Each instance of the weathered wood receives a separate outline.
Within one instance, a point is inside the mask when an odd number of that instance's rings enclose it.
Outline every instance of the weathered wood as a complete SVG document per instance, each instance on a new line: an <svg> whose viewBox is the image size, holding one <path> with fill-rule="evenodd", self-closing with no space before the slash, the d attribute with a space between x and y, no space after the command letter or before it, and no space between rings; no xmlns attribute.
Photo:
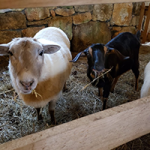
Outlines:
<svg viewBox="0 0 150 150"><path fill-rule="evenodd" d="M136 29L141 30L142 22L143 22L143 18L145 11L145 3L143 2L141 6L140 16L138 28Z"/></svg>
<svg viewBox="0 0 150 150"><path fill-rule="evenodd" d="M0 150L50 150L48 149L57 150L109 150L127 142L146 134L150 132L150 97L147 97L131 102L109 109L75 120L40 132L30 135L24 137L4 144L0 145Z"/></svg>
<svg viewBox="0 0 150 150"><path fill-rule="evenodd" d="M36 7L40 7L57 6L65 6L82 5L96 4L107 3L117 3L134 2L145 2L150 0L0 0L0 9L11 8L19 8Z"/></svg>
<svg viewBox="0 0 150 150"><path fill-rule="evenodd" d="M148 30L148 28L150 20L150 4L149 4L147 16L145 26L142 37L142 43L145 43L147 38Z"/></svg>

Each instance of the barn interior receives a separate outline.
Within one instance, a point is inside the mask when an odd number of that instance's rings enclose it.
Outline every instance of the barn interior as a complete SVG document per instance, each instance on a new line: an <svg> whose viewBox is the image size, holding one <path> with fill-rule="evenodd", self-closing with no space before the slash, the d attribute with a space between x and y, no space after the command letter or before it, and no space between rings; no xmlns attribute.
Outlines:
<svg viewBox="0 0 150 150"><path fill-rule="evenodd" d="M105 44L120 33L125 32L130 32L136 35L140 21L141 7L143 3L118 3L114 4L97 4L93 5L71 6L32 8L10 9L0 9L0 44L6 43L10 42L13 38L20 37L32 37L40 30L47 27L54 26L63 30L67 35L71 44L71 50L73 59L78 52L82 51L92 44L95 43L101 43ZM49 125L50 117L48 114L48 106L46 106L41 109L41 113L44 117L43 121L37 121L37 116L35 108L25 105L14 90L11 83L8 68L9 58L6 56L1 56L0 59L0 142L1 144L15 139L53 127L53 125ZM81 57L77 63L73 63L71 74L67 82L67 90L63 93L63 97L59 99L56 105L55 117L57 122L56 126L97 112L102 111L102 102L98 94L98 89L90 85L82 91L81 89L91 81L87 78L86 70L87 71L87 57ZM134 90L135 77L131 70L121 76L118 81L115 88L114 93L110 93L108 104L108 109L116 106L136 100L140 98L140 90L142 86L144 69L150 58L150 34L147 34L145 43L144 41L141 46L139 54L140 67L139 86L138 91ZM116 148L113 150L149 150L150 146L149 142L150 138L150 134L148 134ZM144 32L147 17L144 16L141 25L141 30L143 34ZM150 29L150 24L146 32L149 33ZM149 2L145 2L145 6L149 6Z"/></svg>

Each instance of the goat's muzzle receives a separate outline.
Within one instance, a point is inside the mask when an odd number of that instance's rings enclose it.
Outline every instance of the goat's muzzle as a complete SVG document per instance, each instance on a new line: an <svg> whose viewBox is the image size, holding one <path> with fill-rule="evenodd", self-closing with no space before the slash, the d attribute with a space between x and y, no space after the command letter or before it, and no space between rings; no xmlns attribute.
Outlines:
<svg viewBox="0 0 150 150"><path fill-rule="evenodd" d="M102 74L103 75L106 70L105 67L103 70L99 71L98 71L94 69L92 71L90 74L90 76L94 79L98 77L98 76L102 76L102 78L103 78Z"/></svg>
<svg viewBox="0 0 150 150"><path fill-rule="evenodd" d="M18 86L19 84L18 88L19 87L21 93L24 94L30 94L35 88L37 84L36 84L35 80L28 81L24 81L20 80Z"/></svg>

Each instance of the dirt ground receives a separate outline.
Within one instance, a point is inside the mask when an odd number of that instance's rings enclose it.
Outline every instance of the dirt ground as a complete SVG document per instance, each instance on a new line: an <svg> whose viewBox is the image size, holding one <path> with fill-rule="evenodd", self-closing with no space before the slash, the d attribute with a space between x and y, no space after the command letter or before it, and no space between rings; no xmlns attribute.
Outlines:
<svg viewBox="0 0 150 150"><path fill-rule="evenodd" d="M50 119L47 106L46 106L40 110L45 120L39 122L37 119L36 111L34 108L24 105L22 101L17 97L15 96L14 91L11 85L8 69L6 66L7 63L3 61L0 61L0 143L2 143L34 133L51 127L47 123ZM67 82L68 91L63 93L63 97L57 102L56 107L56 111L55 115L56 119L58 125L87 115L101 111L102 107L102 103L98 95L98 89L90 85L84 91L80 91L85 85L89 83L89 80L86 75L87 63L86 57L81 57L78 62L73 64L72 72ZM108 104L109 108L116 106L135 100L140 98L140 90L143 83L143 72L146 65L150 59L150 47L142 47L140 51L140 57L139 55L140 65L139 90L135 92L134 87L135 79L132 71L130 71L121 76L116 85L114 93L110 93ZM113 150L150 150L150 134L148 134L135 140L125 144L119 147Z"/></svg>

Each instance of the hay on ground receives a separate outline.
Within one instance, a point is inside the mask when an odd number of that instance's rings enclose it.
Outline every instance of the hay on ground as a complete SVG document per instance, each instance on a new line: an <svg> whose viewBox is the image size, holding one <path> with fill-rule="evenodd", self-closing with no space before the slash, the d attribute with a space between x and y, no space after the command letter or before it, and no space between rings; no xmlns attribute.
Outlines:
<svg viewBox="0 0 150 150"><path fill-rule="evenodd" d="M41 112L44 118L42 122L37 121L37 117L36 110L29 106L24 105L24 104L13 91L12 88L8 71L7 67L1 68L0 73L0 133L0 143L4 143L13 139L19 138L51 127L46 123L50 121L50 117L48 113L48 105L41 109ZM91 85L82 91L81 90L84 86L90 82L86 74L87 65L87 61L85 57L81 57L78 62L73 64L72 72L66 84L68 89L67 92L63 92L63 97L57 102L56 107L56 111L55 115L56 119L58 125L63 123L68 122L81 117L98 112L102 110L102 103L98 95L98 89ZM134 90L134 85L135 81L134 74L130 71L121 76L117 83L115 88L114 93L110 93L108 104L109 107L112 107L135 100L140 98L140 90L143 83L143 72L146 65L150 59L150 53L145 53L142 51L139 58L140 62L139 90L137 91ZM150 139L150 134L144 136L133 141L123 145L113 150L131 150L129 149L136 150L145 150L150 149L149 141ZM150 52L150 47L148 51Z"/></svg>

